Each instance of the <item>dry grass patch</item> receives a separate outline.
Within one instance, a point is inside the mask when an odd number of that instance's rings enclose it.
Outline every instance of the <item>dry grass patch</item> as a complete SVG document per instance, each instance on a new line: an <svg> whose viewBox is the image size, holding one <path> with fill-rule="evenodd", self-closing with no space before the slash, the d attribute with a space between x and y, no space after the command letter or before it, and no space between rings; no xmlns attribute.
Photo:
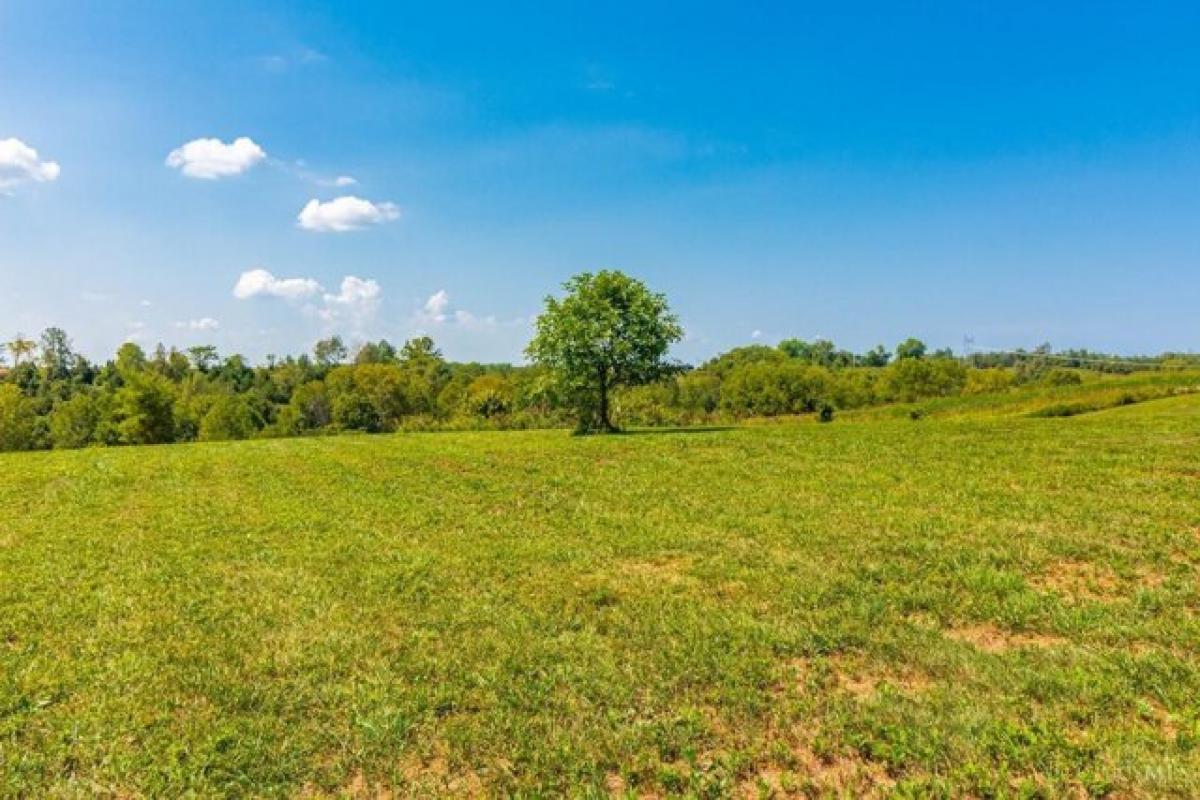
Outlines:
<svg viewBox="0 0 1200 800"><path fill-rule="evenodd" d="M627 782L623 776L616 772L612 772L605 776L604 786L608 796L612 798L637 798L637 800L658 800L662 796L655 792L646 790L631 790Z"/></svg>
<svg viewBox="0 0 1200 800"><path fill-rule="evenodd" d="M1064 646L1070 642L1061 637L1045 634L1021 633L1006 631L990 623L973 625L955 628L944 631L944 635L951 639L968 644L984 652L991 653L1001 653L1013 649L1037 649Z"/></svg>
<svg viewBox="0 0 1200 800"><path fill-rule="evenodd" d="M858 699L865 699L875 695L885 685L906 694L916 694L930 689L934 684L933 679L915 667L882 665L848 654L832 656L816 663L806 658L797 658L785 662L780 670L781 676L775 684L775 693L781 695L791 692L824 692L829 685Z"/></svg>
<svg viewBox="0 0 1200 800"><path fill-rule="evenodd" d="M692 558L683 556L671 556L646 560L628 560L617 563L615 570L616 578L628 581L673 586L680 586L696 583L697 579L688 573L692 565Z"/></svg>
<svg viewBox="0 0 1200 800"><path fill-rule="evenodd" d="M1098 602L1111 602L1128 599L1137 588L1156 589L1164 583L1166 576L1148 569L1141 569L1134 579L1128 580L1123 578L1110 568L1091 562L1066 560L1055 563L1046 571L1030 580L1031 585L1042 590L1049 591L1068 599Z"/></svg>
<svg viewBox="0 0 1200 800"><path fill-rule="evenodd" d="M1033 586L1072 599L1107 602L1119 599L1122 595L1123 582L1112 570L1093 563L1067 560L1055 563L1047 570L1029 581Z"/></svg>
<svg viewBox="0 0 1200 800"><path fill-rule="evenodd" d="M872 798L885 796L895 783L883 767L856 754L822 757L806 744L798 744L791 750L792 764L785 768L772 764L765 765L739 782L735 796L747 800L775 797L841 797Z"/></svg>
<svg viewBox="0 0 1200 800"><path fill-rule="evenodd" d="M928 690L933 684L932 679L917 669L909 667L896 668L877 664L865 663L855 659L835 659L833 665L837 686L843 691L859 699L864 699L874 696L884 684L905 694L914 694Z"/></svg>

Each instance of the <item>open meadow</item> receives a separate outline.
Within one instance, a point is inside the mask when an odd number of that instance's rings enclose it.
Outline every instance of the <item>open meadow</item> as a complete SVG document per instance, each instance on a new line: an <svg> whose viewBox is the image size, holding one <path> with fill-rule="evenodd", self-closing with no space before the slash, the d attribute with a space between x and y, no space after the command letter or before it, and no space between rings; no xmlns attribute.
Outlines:
<svg viewBox="0 0 1200 800"><path fill-rule="evenodd" d="M1197 796L1200 783L1200 397L1192 394L1062 418L986 414L662 431L579 438L562 431L399 434L0 454L0 796L351 796L520 795L757 797L811 794Z"/></svg>

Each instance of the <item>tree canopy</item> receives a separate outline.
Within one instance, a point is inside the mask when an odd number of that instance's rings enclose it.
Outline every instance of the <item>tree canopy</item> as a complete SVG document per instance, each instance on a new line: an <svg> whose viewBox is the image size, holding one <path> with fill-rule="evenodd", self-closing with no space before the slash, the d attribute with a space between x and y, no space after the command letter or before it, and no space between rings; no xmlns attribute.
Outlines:
<svg viewBox="0 0 1200 800"><path fill-rule="evenodd" d="M670 345L682 338L683 331L676 316L669 309L665 296L649 290L642 282L618 271L604 270L597 273L581 273L564 283L565 298L546 297L544 311L537 320L536 334L526 351L532 362L549 368L561 385L577 417L579 431L612 431L616 429L611 419L610 394L616 387L640 385L659 378L670 367L664 360Z"/></svg>

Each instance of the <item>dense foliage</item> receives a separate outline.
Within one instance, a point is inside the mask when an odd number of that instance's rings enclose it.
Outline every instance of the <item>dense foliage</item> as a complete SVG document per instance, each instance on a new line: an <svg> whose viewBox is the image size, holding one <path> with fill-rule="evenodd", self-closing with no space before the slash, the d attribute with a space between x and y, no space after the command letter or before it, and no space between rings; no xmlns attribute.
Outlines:
<svg viewBox="0 0 1200 800"><path fill-rule="evenodd" d="M190 347L186 352L160 345L149 355L135 343L125 343L110 361L97 366L75 351L67 333L52 327L36 343L19 335L5 346L10 366L0 367L0 451L289 436L353 431L374 432L438 428L522 428L575 426L605 429L615 425L692 425L744 418L814 413L827 422L837 411L950 397L1002 393L1018 385L1063 386L1098 378L1098 371L1165 370L1200 367L1196 356L1170 355L1154 359L1117 359L1089 353L1053 354L1048 347L1025 353L957 358L947 350L928 353L924 343L909 338L891 353L879 347L858 355L826 341L785 340L776 347L757 345L735 348L696 367L663 363L666 347L678 334L678 325L661 299L636 282L595 286L598 274L570 283L568 300L551 302L530 348L534 366L448 362L428 336L410 340L398 349L386 341L364 343L353 354L337 336L316 343L311 356L274 358L254 367L238 354L222 358L212 346ZM590 352L585 343L598 340L586 319L607 303L613 313L606 324L613 346ZM572 310L571 297L586 299ZM621 315L632 304L638 312Z"/></svg>
<svg viewBox="0 0 1200 800"><path fill-rule="evenodd" d="M563 284L568 294L561 300L548 296L544 313L537 319L537 333L525 352L533 362L549 369L564 400L574 412L578 431L614 431L609 400L614 389L646 384L670 372L671 366L664 361L670 345L684 336L677 318L670 312L664 295L650 292L644 284L617 271L604 270L596 274L583 273Z"/></svg>

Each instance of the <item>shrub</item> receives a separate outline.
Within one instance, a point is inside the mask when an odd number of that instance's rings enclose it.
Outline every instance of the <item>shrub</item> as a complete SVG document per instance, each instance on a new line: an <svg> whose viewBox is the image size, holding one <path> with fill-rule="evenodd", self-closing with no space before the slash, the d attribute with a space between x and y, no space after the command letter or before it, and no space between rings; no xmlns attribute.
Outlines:
<svg viewBox="0 0 1200 800"><path fill-rule="evenodd" d="M772 363L763 361L736 367L722 384L721 403L723 407L735 414L744 416L751 415L770 416L814 411L827 394L830 373L823 368L803 365L794 362Z"/></svg>
<svg viewBox="0 0 1200 800"><path fill-rule="evenodd" d="M433 386L416 370L389 364L365 364L363 365L338 367L331 372L325 382L330 399L333 419L342 428L376 432L396 429L402 417L407 414L429 412L432 401L429 396Z"/></svg>
<svg viewBox="0 0 1200 800"><path fill-rule="evenodd" d="M212 405L201 421L199 435L200 441L220 441L246 439L258 431L255 416L247 400L241 395L220 396Z"/></svg>
<svg viewBox="0 0 1200 800"><path fill-rule="evenodd" d="M36 416L32 402L14 385L0 385L0 450L27 450L36 448L38 444Z"/></svg>
<svg viewBox="0 0 1200 800"><path fill-rule="evenodd" d="M118 441L127 444L149 444L171 442L175 435L173 385L167 379L148 373L131 373L126 379L126 384L118 391L111 411L113 425Z"/></svg>
<svg viewBox="0 0 1200 800"><path fill-rule="evenodd" d="M989 394L1003 392L1012 388L1015 383L1015 378L1011 371L999 368L990 368L986 369L972 369L968 370L965 384L963 388L963 393L969 395Z"/></svg>
<svg viewBox="0 0 1200 800"><path fill-rule="evenodd" d="M615 415L619 424L653 426L679 423L679 412L675 402L674 382L660 382L621 390L614 398Z"/></svg>
<svg viewBox="0 0 1200 800"><path fill-rule="evenodd" d="M280 409L272 429L271 433L281 435L296 435L328 426L333 420L333 410L325 384L320 381L311 381L296 388L286 406Z"/></svg>
<svg viewBox="0 0 1200 800"><path fill-rule="evenodd" d="M676 401L681 409L692 414L711 414L719 407L721 392L721 379L716 375L703 370L699 370L682 374L676 377Z"/></svg>
<svg viewBox="0 0 1200 800"><path fill-rule="evenodd" d="M1073 370L1062 368L1055 368L1047 371L1040 377L1039 382L1048 386L1070 386L1082 384L1082 379L1078 372Z"/></svg>
<svg viewBox="0 0 1200 800"><path fill-rule="evenodd" d="M831 374L829 386L830 399L836 408L846 409L859 408L875 404L877 400L877 387L879 370L853 369L837 371Z"/></svg>
<svg viewBox="0 0 1200 800"><path fill-rule="evenodd" d="M96 401L90 394L80 394L54 405L49 421L50 438L53 447L58 449L81 448L92 442L100 417L100 410Z"/></svg>
<svg viewBox="0 0 1200 800"><path fill-rule="evenodd" d="M509 413L512 409L514 392L511 383L501 375L487 374L475 378L467 388L464 400L467 410L472 414L488 419Z"/></svg>
<svg viewBox="0 0 1200 800"><path fill-rule="evenodd" d="M911 402L923 399L958 394L967 381L966 369L959 361L945 358L931 359L907 357L898 360L886 369L886 379L887 392L892 398L901 402Z"/></svg>

